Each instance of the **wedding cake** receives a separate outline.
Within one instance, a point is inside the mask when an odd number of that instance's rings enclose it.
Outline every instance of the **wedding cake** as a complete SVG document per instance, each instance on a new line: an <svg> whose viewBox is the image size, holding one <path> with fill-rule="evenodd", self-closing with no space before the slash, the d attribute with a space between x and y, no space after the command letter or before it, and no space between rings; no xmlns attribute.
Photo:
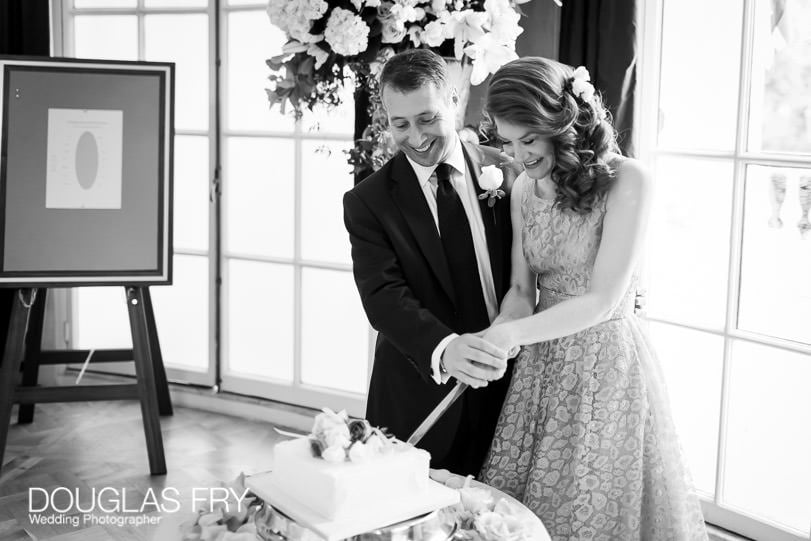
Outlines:
<svg viewBox="0 0 811 541"><path fill-rule="evenodd" d="M269 473L249 480L249 488L300 523L313 528L329 539L337 539L399 522L458 502L458 493L429 479L429 453L388 436L364 420L350 420L345 412L336 413L326 408L316 418L312 432L309 436L278 443L274 448L273 470Z"/></svg>

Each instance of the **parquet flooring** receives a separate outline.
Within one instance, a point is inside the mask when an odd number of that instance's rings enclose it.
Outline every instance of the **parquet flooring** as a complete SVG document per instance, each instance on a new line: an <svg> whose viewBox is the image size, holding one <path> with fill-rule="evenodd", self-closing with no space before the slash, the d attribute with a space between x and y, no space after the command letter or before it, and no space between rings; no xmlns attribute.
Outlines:
<svg viewBox="0 0 811 541"><path fill-rule="evenodd" d="M175 416L161 419L168 472L166 476L150 477L139 404L135 402L90 402L80 403L38 405L33 424L17 426L15 409L0 479L0 541L11 541L32 539L62 541L153 540L158 526L129 526L82 524L75 528L72 524L32 524L29 518L29 487L40 487L50 492L61 486L79 492L79 500L85 508L93 501L92 488L114 487L120 495L125 487L129 509L140 506L150 488L158 495L166 487L178 490L181 511L189 514L194 511L191 500L192 490L220 486L220 481L230 481L241 472L254 473L271 469L272 447L280 438L269 424L184 408L175 408ZM68 495L58 490L56 499L60 508L69 507ZM168 518L152 507L146 515ZM110 515L126 516L124 512Z"/></svg>

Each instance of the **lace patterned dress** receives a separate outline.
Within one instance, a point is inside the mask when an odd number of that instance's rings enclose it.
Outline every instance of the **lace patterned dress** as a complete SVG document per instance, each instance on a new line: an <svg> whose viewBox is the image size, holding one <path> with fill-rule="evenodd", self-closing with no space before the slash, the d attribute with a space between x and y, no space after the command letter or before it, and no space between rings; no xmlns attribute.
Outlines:
<svg viewBox="0 0 811 541"><path fill-rule="evenodd" d="M482 481L517 498L540 517L553 540L649 541L668 540L707 540L707 536L698 500L693 493L674 430L663 378L633 311L638 277L634 278L608 321L566 337L523 347L517 359L511 383L482 473ZM522 175L516 187L520 192L524 222L522 240L525 258L538 277L539 300L536 312L587 291L601 237L606 197L601 199L590 214L580 215L559 209L553 202L535 196L533 181Z"/></svg>

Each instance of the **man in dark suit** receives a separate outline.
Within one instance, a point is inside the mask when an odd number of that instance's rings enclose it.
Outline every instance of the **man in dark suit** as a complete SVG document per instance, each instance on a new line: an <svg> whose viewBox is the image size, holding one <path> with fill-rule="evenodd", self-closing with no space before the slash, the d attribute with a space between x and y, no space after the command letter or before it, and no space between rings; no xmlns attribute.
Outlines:
<svg viewBox="0 0 811 541"><path fill-rule="evenodd" d="M381 73L381 98L389 119L391 133L401 152L344 196L345 225L350 235L355 280L366 312L372 326L379 331L369 391L366 418L374 425L384 427L404 441L451 389L454 379L468 383L471 387L426 435L419 445L431 453L433 468L445 468L460 474L477 474L488 450L509 381L507 353L478 337L497 315L501 300L509 287L511 238L509 198L498 199L491 208L479 183L483 165L503 165L506 157L497 150L461 142L455 131L456 91L449 83L444 59L425 49L402 52L389 60Z"/></svg>

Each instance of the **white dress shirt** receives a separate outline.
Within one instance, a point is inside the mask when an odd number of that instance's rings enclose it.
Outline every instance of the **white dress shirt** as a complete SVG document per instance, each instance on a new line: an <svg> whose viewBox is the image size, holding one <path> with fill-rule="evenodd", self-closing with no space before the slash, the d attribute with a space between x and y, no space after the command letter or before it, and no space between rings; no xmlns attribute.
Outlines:
<svg viewBox="0 0 811 541"><path fill-rule="evenodd" d="M490 322L498 315L498 307L485 232L478 198L473 182L472 176L467 169L461 142L457 136L454 148L445 162L452 166L451 181L459 196L470 226L482 290ZM427 167L420 165L408 158L422 190L439 233L438 216L436 198L437 183L435 173L436 165ZM458 334L453 333L443 339L433 351L431 362L433 380L439 383L444 383L450 378L445 374L441 374L439 367L441 357L446 347Z"/></svg>

